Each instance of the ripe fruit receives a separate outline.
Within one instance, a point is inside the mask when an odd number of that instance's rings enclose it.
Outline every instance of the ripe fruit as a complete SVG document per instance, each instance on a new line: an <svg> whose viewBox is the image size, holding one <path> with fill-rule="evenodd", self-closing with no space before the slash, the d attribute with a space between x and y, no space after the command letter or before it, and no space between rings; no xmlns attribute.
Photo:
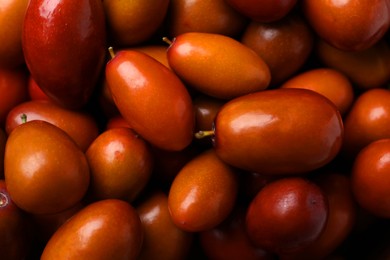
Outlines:
<svg viewBox="0 0 390 260"><path fill-rule="evenodd" d="M74 215L55 232L46 245L41 256L41 260L64 259L74 260L79 259L113 259L122 260L137 259L143 242L143 229L138 215L134 208L126 202L119 200L112 199L110 200L103 200L89 204Z"/></svg>
<svg viewBox="0 0 390 260"><path fill-rule="evenodd" d="M47 122L38 120L34 121L29 121L15 128L8 137L6 145L4 163L4 172L8 190L12 199L18 207L30 213L37 214L47 214L56 213L67 209L73 206L81 200L86 192L89 184L89 167L85 156L83 152L71 138L69 135L59 128Z"/></svg>
<svg viewBox="0 0 390 260"><path fill-rule="evenodd" d="M193 136L193 132L195 121L191 98L186 88L180 79L169 69L161 63L148 55L139 51L123 50L117 53L107 64L106 69L106 79L115 103L121 114L138 134L153 145L166 150L182 150L191 143Z"/></svg>
<svg viewBox="0 0 390 260"><path fill-rule="evenodd" d="M313 181L319 186L327 197L328 205L328 218L324 229L320 236L311 244L294 253L281 256L281 259L288 260L296 259L297 260L324 259L333 254L348 238L355 227L357 215L357 205L352 190L350 177L341 173L324 171L324 172L314 176Z"/></svg>
<svg viewBox="0 0 390 260"><path fill-rule="evenodd" d="M106 31L103 4L101 0L57 0L50 1L40 0L31 0L28 6L25 16L22 34L22 45L26 63L35 81L47 95L60 105L69 108L79 108L84 106L89 100L100 76L104 64L106 51Z"/></svg>
<svg viewBox="0 0 390 260"><path fill-rule="evenodd" d="M168 61L171 68L185 83L204 94L223 99L231 99L246 94L262 90L268 87L271 79L269 68L261 58L251 49L233 38L217 34L193 32L189 32L180 35L174 38L168 50Z"/></svg>
<svg viewBox="0 0 390 260"><path fill-rule="evenodd" d="M153 0L145 1L141 0L129 1L107 0L103 0L104 9L106 16L107 25L110 39L113 44L120 46L131 46L144 43L152 37L161 26L165 18L170 0Z"/></svg>
<svg viewBox="0 0 390 260"><path fill-rule="evenodd" d="M168 12L166 28L169 37L175 37L188 32L194 32L215 33L233 37L238 35L245 27L248 19L244 16L240 14L223 0L170 0L170 4Z"/></svg>
<svg viewBox="0 0 390 260"><path fill-rule="evenodd" d="M351 179L353 193L360 206L374 215L383 218L390 218L390 204L387 198L389 197L390 189L390 177L389 173L390 167L390 139L387 138L374 141L369 144L359 152L353 164Z"/></svg>
<svg viewBox="0 0 390 260"><path fill-rule="evenodd" d="M302 174L321 167L333 160L340 150L343 139L343 124L340 114L334 104L320 94L304 89L275 89L266 90L236 98L226 103L220 110L215 120L213 142L216 153L223 161L233 166L244 170L266 174ZM201 137L204 132L200 132L197 136Z"/></svg>
<svg viewBox="0 0 390 260"><path fill-rule="evenodd" d="M25 12L28 6L29 0L8 0L0 2L0 24L2 25L0 29L0 39L2 39L2 43L0 46L0 68L6 68L11 69L15 68L24 64L24 59L22 47L22 38L21 36Z"/></svg>
<svg viewBox="0 0 390 260"><path fill-rule="evenodd" d="M336 48L348 51L357 51L367 49L381 39L388 29L390 25L390 6L388 0L349 0L339 1L317 0L303 0L301 5L304 15L319 36Z"/></svg>
<svg viewBox="0 0 390 260"><path fill-rule="evenodd" d="M236 201L238 189L236 173L233 169L218 158L213 150L207 150L194 158L186 164L176 176L170 188L168 198L168 205L172 220L180 229L191 232L197 232L206 230L214 227L218 225L229 215L233 208Z"/></svg>
<svg viewBox="0 0 390 260"><path fill-rule="evenodd" d="M189 256L189 251L193 240L194 234L189 232L184 231L177 227L172 221L168 207L168 198L166 194L157 190L147 196L139 203L136 209L140 217L144 232L144 237L141 252L138 259L149 260L149 259L172 260L179 260L184 259Z"/></svg>
<svg viewBox="0 0 390 260"><path fill-rule="evenodd" d="M334 69L328 68L317 68L315 69L310 69L295 76L284 82L281 86L281 88L299 88L308 89L316 92L326 97L334 103L340 112L341 115L344 116L352 105L354 100L354 89L348 77L342 73Z"/></svg>
<svg viewBox="0 0 390 260"><path fill-rule="evenodd" d="M378 88L365 91L357 97L350 110L344 120L345 135L344 139L342 152L346 157L351 159L355 157L361 149L373 141L385 138L390 138L390 104L389 100L390 96L390 90Z"/></svg>
<svg viewBox="0 0 390 260"><path fill-rule="evenodd" d="M113 128L102 132L92 143L86 152L86 156L89 163L91 175L91 180L89 188L93 199L122 199L130 202L134 201L143 190L150 178L153 167L153 160L151 152L146 143L129 128Z"/></svg>
<svg viewBox="0 0 390 260"><path fill-rule="evenodd" d="M29 121L36 120L40 120L48 122L62 129L72 138L83 151L86 151L89 146L99 133L99 128L95 119L85 111L79 110L72 110L66 109L50 101L44 100L33 100L20 103L19 105L13 107L11 111L9 111L6 121L5 129L8 135L19 125L23 124L23 120L22 115L25 115Z"/></svg>
<svg viewBox="0 0 390 260"><path fill-rule="evenodd" d="M328 201L321 188L312 182L304 178L296 177L288 177L271 182L259 191L255 198L251 202L248 208L246 216L246 229L249 236L254 244L272 252L279 254L290 253L305 247L312 243L319 237L325 226L328 216Z"/></svg>
<svg viewBox="0 0 390 260"><path fill-rule="evenodd" d="M264 23L252 21L246 28L241 36L240 41L245 45L252 49L263 59L270 69L271 75L271 81L270 85L276 87L302 68L312 51L315 37L306 21L296 13L293 13L278 21L268 23Z"/></svg>
<svg viewBox="0 0 390 260"><path fill-rule="evenodd" d="M325 66L338 70L350 79L358 89L365 90L373 88L384 87L390 79L390 45L383 40L380 40L379 42L364 50L356 52L344 51L330 45L323 41L318 41L315 51L321 63Z"/></svg>

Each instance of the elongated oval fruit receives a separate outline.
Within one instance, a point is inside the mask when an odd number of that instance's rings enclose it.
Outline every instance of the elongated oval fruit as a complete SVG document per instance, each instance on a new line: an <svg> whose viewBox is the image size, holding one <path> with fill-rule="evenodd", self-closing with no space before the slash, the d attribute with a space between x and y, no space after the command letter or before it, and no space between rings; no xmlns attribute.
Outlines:
<svg viewBox="0 0 390 260"><path fill-rule="evenodd" d="M199 232L213 228L222 223L232 211L237 200L238 184L236 173L233 168L228 165L217 157L214 150L210 149L205 151L192 159L181 169L174 179L170 188L168 196L168 205L172 220L179 228L188 232Z"/></svg>
<svg viewBox="0 0 390 260"><path fill-rule="evenodd" d="M115 56L107 63L106 70L106 79L114 101L121 114L137 133L154 146L167 150L182 150L190 144L193 138L193 132L195 121L194 109L192 105L192 101L188 91L180 79L169 69L164 65L148 55L138 51L128 50L117 51Z"/></svg>
<svg viewBox="0 0 390 260"><path fill-rule="evenodd" d="M216 117L214 127L214 147L218 156L224 161L231 165L245 170L267 174L292 174L305 173L323 166L331 161L338 153L342 143L344 130L341 116L335 105L326 98L316 92L304 89L274 89L259 92L240 97L230 101L222 107Z"/></svg>
<svg viewBox="0 0 390 260"><path fill-rule="evenodd" d="M74 215L57 230L46 244L40 259L44 260L59 259L79 260L80 259L113 259L122 260L136 259L141 250L144 233L140 219L135 209L128 203L124 201L116 199L107 199L91 203L83 208Z"/></svg>
<svg viewBox="0 0 390 260"><path fill-rule="evenodd" d="M104 65L106 50L106 38L105 17L102 0L31 0L26 12L22 33L22 45L26 63L35 81L47 95L58 103L68 108L78 108L84 106L92 94Z"/></svg>
<svg viewBox="0 0 390 260"><path fill-rule="evenodd" d="M266 89L270 82L271 78L270 71L266 63L251 49L233 38L218 34L194 32L190 32L181 34L174 39L169 47L167 52L169 65L178 76L192 87L203 93L217 98L230 99L246 94Z"/></svg>

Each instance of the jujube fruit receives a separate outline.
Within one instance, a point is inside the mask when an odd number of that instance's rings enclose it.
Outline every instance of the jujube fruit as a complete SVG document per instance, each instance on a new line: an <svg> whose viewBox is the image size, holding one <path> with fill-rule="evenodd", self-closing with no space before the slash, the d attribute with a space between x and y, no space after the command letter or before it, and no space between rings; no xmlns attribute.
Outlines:
<svg viewBox="0 0 390 260"><path fill-rule="evenodd" d="M215 119L213 132L199 132L197 136L202 137L205 133L213 135L213 143L216 153L221 160L233 166L244 170L266 174L302 174L324 166L335 158L341 148L344 130L341 116L334 104L322 95L306 89L272 89L250 94L236 98L226 103L220 110Z"/></svg>
<svg viewBox="0 0 390 260"><path fill-rule="evenodd" d="M62 259L103 259L136 260L140 252L143 240L143 231L141 222L137 213L133 206L124 201L115 199L108 199L99 201L89 204L75 214L55 232L46 245L41 256L41 260Z"/></svg>
<svg viewBox="0 0 390 260"><path fill-rule="evenodd" d="M169 69L164 65L148 55L139 51L123 50L116 53L107 64L106 69L106 79L115 103L121 114L129 123L137 134L153 145L166 150L181 150L190 144L193 138L193 132L195 121L191 98L183 82Z"/></svg>
<svg viewBox="0 0 390 260"><path fill-rule="evenodd" d="M247 232L251 240L254 244L279 255L293 252L311 244L320 236L325 227L328 216L328 202L326 197L321 188L307 179L300 177L288 177L273 181L260 190L251 202L247 210L245 223Z"/></svg>
<svg viewBox="0 0 390 260"><path fill-rule="evenodd" d="M198 91L211 96L222 99L231 99L246 94L262 90L268 87L271 79L269 68L262 58L251 49L233 38L219 34L194 32L184 33L174 38L167 51L169 65L176 74L187 84Z"/></svg>
<svg viewBox="0 0 390 260"><path fill-rule="evenodd" d="M4 172L8 190L12 199L18 207L29 213L38 214L45 214L56 213L67 209L80 202L83 198L89 185L90 176L88 163L84 153L71 138L69 135L59 128L45 121L36 120L27 122L14 129L8 137L6 145L4 163Z"/></svg>

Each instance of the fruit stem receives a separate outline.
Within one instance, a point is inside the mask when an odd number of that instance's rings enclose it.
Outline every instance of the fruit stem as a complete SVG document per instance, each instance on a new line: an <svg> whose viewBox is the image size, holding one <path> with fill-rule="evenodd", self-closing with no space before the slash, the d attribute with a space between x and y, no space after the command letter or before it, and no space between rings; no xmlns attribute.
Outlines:
<svg viewBox="0 0 390 260"><path fill-rule="evenodd" d="M208 131L199 131L196 133L195 134L195 138L200 139L205 138L203 137L213 136L215 134L214 130L210 130Z"/></svg>
<svg viewBox="0 0 390 260"><path fill-rule="evenodd" d="M162 40L169 45L172 45L173 42L169 39L167 38L169 37L163 37Z"/></svg>
<svg viewBox="0 0 390 260"><path fill-rule="evenodd" d="M108 49L110 55L112 59L115 57L115 53L113 49L114 48L110 46Z"/></svg>
<svg viewBox="0 0 390 260"><path fill-rule="evenodd" d="M25 123L27 122L27 115L23 113L20 117L23 125Z"/></svg>

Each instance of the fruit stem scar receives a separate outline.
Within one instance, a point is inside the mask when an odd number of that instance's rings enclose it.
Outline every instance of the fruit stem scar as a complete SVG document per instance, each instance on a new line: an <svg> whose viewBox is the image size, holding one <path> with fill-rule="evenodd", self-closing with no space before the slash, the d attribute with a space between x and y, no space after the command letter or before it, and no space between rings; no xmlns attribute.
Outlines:
<svg viewBox="0 0 390 260"><path fill-rule="evenodd" d="M215 134L214 130L210 130L208 131L197 131L199 132L195 133L195 137L198 139L201 139L208 136L213 136Z"/></svg>
<svg viewBox="0 0 390 260"><path fill-rule="evenodd" d="M27 115L23 113L20 117L23 125L25 123L27 122Z"/></svg>
<svg viewBox="0 0 390 260"><path fill-rule="evenodd" d="M115 57L115 53L113 49L114 48L110 46L108 49L110 55L112 59Z"/></svg>
<svg viewBox="0 0 390 260"><path fill-rule="evenodd" d="M8 198L4 193L0 193L0 207L4 207L9 203Z"/></svg>
<svg viewBox="0 0 390 260"><path fill-rule="evenodd" d="M163 37L162 40L169 45L172 45L172 41L169 39L167 38L169 37Z"/></svg>

